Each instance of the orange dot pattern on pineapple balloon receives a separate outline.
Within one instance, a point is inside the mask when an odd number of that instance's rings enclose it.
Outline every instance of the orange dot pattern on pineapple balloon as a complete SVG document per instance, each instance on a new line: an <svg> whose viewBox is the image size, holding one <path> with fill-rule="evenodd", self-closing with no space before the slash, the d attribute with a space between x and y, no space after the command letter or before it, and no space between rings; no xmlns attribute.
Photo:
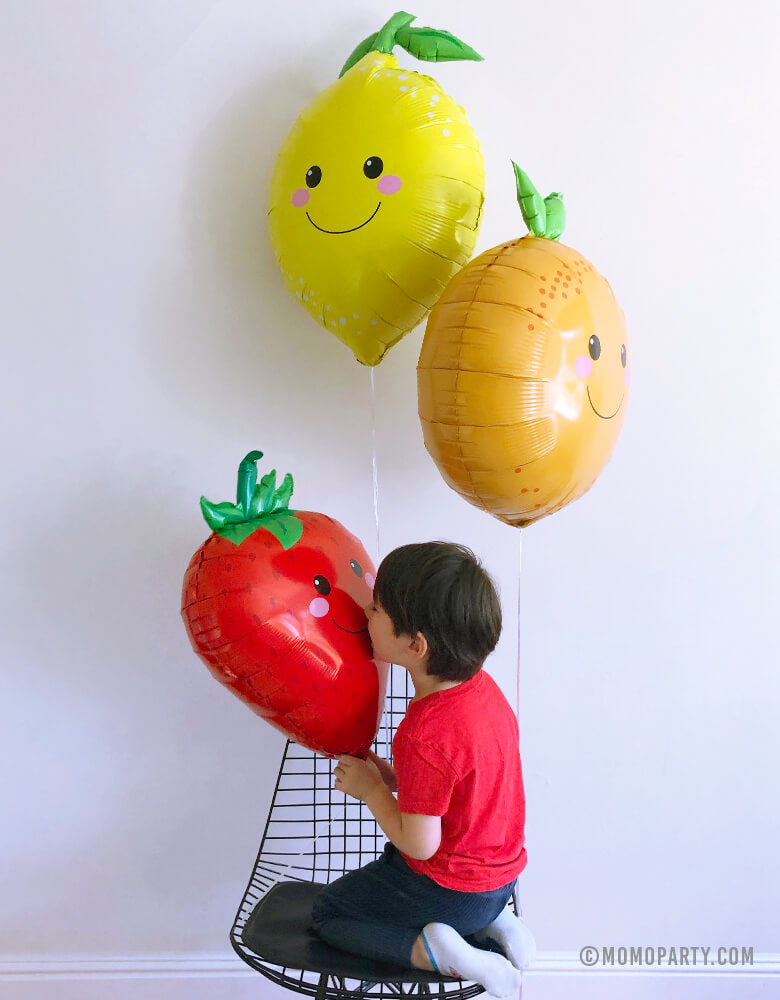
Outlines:
<svg viewBox="0 0 780 1000"><path fill-rule="evenodd" d="M536 308L528 307L528 311L543 320L548 320L548 315L543 311L548 308L547 299L555 301L558 295L563 299L567 299L572 294L580 295L583 283L583 271L596 275L595 269L586 261L581 258L576 258L574 270L564 262L560 262L564 270L557 270L547 285L548 279L546 275L539 275L541 286L537 288L540 297ZM529 331L534 331L534 325L529 323L528 327Z"/></svg>
<svg viewBox="0 0 780 1000"><path fill-rule="evenodd" d="M539 295L538 310L546 310L548 305L546 299L555 300L558 294L565 300L572 294L580 295L583 283L583 270L595 276L596 271L589 262L581 258L576 258L574 270L564 262L560 262L564 270L557 269L549 284L547 275L539 275L540 286L538 290ZM531 492L540 493L540 487L525 487L520 490L521 495ZM548 318L546 314L529 307L528 311L544 320ZM535 328L534 324L528 323L528 330L533 332ZM533 509L541 509L542 503L535 503ZM522 467L520 466L513 470L517 473L522 473Z"/></svg>

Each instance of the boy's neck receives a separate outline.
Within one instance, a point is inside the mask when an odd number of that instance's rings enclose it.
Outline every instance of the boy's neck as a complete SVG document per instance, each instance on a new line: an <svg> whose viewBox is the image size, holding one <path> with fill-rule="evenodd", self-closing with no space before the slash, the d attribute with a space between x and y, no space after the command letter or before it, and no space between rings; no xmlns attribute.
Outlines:
<svg viewBox="0 0 780 1000"><path fill-rule="evenodd" d="M444 679L427 673L424 666L419 669L415 669L407 667L415 690L415 694L411 701L416 702L436 692L446 690L459 685L464 682Z"/></svg>

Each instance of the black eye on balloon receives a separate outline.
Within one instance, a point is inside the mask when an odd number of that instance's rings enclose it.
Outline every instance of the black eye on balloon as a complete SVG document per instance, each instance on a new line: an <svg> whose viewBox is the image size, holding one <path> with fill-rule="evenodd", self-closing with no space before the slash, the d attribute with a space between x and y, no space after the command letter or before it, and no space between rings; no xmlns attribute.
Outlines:
<svg viewBox="0 0 780 1000"><path fill-rule="evenodd" d="M626 347L624 343L621 347L621 365L625 368L627 364L627 356Z"/></svg>
<svg viewBox="0 0 780 1000"><path fill-rule="evenodd" d="M589 340L588 345L590 357L595 361L599 359L601 352L601 344L599 339L596 335L592 335Z"/></svg>
<svg viewBox="0 0 780 1000"><path fill-rule="evenodd" d="M309 168L306 174L306 183L309 188L314 188L319 184L322 178L322 172L320 166L314 165Z"/></svg>
<svg viewBox="0 0 780 1000"><path fill-rule="evenodd" d="M370 179L374 179L380 176L383 171L384 167L382 159L376 156L371 156L363 163L363 171L366 177Z"/></svg>
<svg viewBox="0 0 780 1000"><path fill-rule="evenodd" d="M351 568L355 574L359 577L363 577L364 572L357 560L353 559L350 562Z"/></svg>
<svg viewBox="0 0 780 1000"><path fill-rule="evenodd" d="M327 578L321 575L314 576L313 582L314 586L318 593L324 596L328 595L331 591L331 585Z"/></svg>

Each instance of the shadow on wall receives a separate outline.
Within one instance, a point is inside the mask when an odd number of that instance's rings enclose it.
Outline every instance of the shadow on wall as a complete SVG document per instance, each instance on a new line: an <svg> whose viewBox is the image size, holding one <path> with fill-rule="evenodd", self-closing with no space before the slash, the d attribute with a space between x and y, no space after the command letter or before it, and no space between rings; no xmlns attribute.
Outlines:
<svg viewBox="0 0 780 1000"><path fill-rule="evenodd" d="M153 310L154 373L167 392L199 411L204 419L204 405L216 420L252 412L267 413L277 406L295 408L297 421L315 418L321 404L312 399L310 388L324 383L332 400L366 382L367 376L346 348L305 313L286 291L269 239L267 221L267 193L278 150L298 114L331 80L324 71L317 80L294 68L272 75L230 101L202 134L191 154L190 171L183 186L181 213L186 269L164 275Z"/></svg>

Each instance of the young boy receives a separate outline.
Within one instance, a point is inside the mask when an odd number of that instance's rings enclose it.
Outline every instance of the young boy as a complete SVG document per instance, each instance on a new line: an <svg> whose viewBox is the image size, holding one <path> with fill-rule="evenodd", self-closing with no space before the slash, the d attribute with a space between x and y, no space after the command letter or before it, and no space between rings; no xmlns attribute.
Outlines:
<svg viewBox="0 0 780 1000"><path fill-rule="evenodd" d="M435 542L402 546L389 554L378 569L373 602L366 610L375 657L407 668L416 691L393 741L394 767L372 754L368 762L342 755L335 770L335 787L365 803L388 838L382 858L331 883L320 895L313 914L313 929L328 943L356 954L476 981L495 997L508 996L520 987L520 969L532 961L535 945L525 925L506 908L517 877L527 863L524 842L525 805L516 719L506 699L481 665L497 643L501 629L501 608L493 583L470 550L457 544ZM507 957L471 946L466 935L478 941L493 939Z"/></svg>

